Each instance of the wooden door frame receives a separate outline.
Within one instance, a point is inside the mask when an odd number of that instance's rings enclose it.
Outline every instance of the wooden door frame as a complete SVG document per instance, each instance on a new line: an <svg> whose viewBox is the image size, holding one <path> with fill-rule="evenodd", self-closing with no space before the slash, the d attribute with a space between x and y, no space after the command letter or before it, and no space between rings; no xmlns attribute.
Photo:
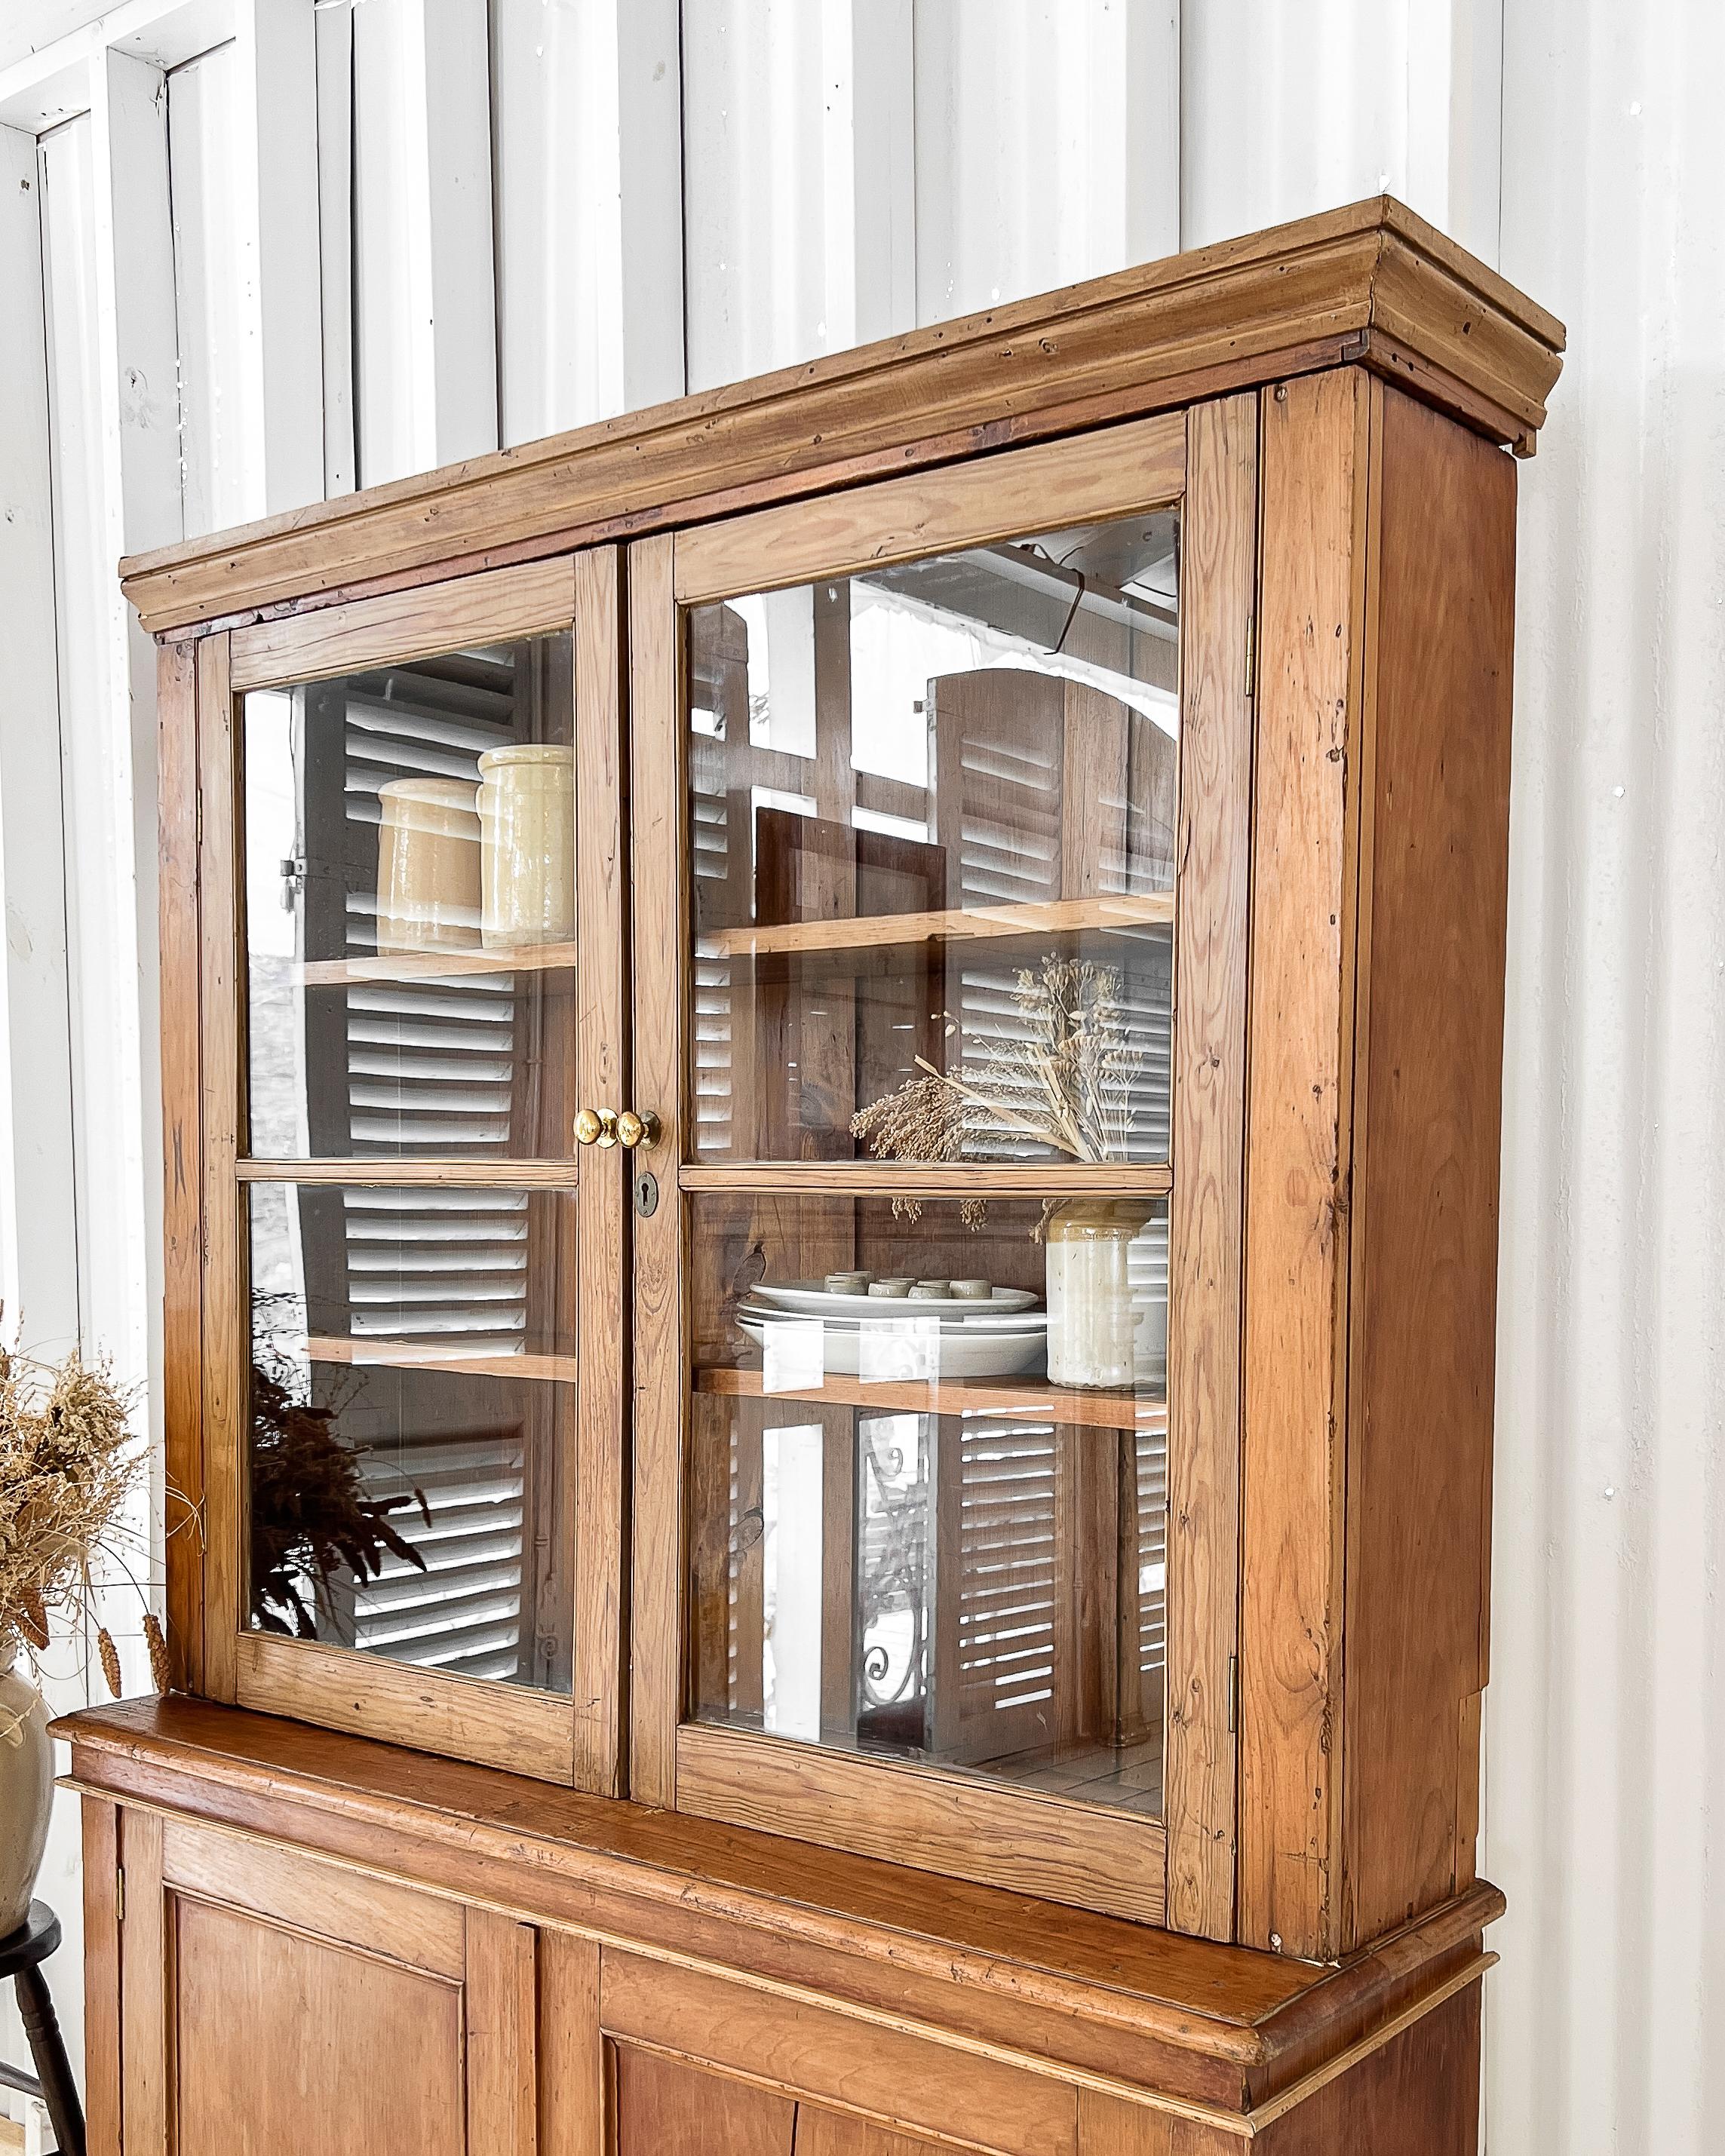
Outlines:
<svg viewBox="0 0 1725 2156"><path fill-rule="evenodd" d="M637 1799L954 1872L1206 1935L1232 1936L1236 1837L1235 1712L1240 1533L1240 1285L1245 1135L1245 1022L1251 728L1248 649L1257 569L1255 400L1248 395L636 542L629 562L636 1071L639 1097L660 1114L657 1212L636 1224L631 1791ZM1178 506L1182 510L1182 878L1177 906L1169 1420L1188 1413L1203 1433L1178 1473L1170 1445L1167 1823L1122 1818L1065 1799L992 1789L975 1779L683 1721L686 1657L687 1199L698 1188L890 1189L893 1171L874 1167L718 1168L694 1163L686 1050L691 978L683 607L1079 521ZM1065 1187L1073 1177L1059 1169L1010 1171L988 1188ZM987 1175L947 1168L927 1188L971 1187ZM1182 1200L1182 1163L1195 1162L1194 1202ZM1168 1190L1167 1168L1143 1171L1147 1189ZM1191 1242L1189 1260L1176 1272L1174 1235ZM1195 517L1216 528L1194 539Z"/></svg>
<svg viewBox="0 0 1725 2156"><path fill-rule="evenodd" d="M622 966L626 872L620 825L623 658L619 550L607 547L204 635L161 654L163 1007L167 1285L168 1603L183 1681L203 1696L616 1795L623 1777L624 1370L621 1306L627 1254L627 1198L621 1158L495 1163L252 1161L245 1146L244 942L239 737L243 694L487 642L571 632L574 639L578 902L583 940L574 1055L579 1096L619 1106L626 1040ZM245 1624L243 1416L248 1343L244 1215L249 1184L316 1182L377 1186L452 1183L569 1194L577 1224L580 1355L572 1472L578 1494L572 1697L413 1669L330 1646L254 1633Z"/></svg>

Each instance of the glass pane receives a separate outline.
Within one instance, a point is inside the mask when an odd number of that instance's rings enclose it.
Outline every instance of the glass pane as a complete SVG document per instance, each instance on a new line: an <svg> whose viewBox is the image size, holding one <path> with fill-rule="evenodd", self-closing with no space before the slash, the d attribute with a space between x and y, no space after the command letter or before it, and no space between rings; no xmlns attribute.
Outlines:
<svg viewBox="0 0 1725 2156"><path fill-rule="evenodd" d="M691 1238L696 1359L692 1405L691 1708L696 1717L883 1757L921 1760L1159 1816L1162 1799L1165 1587L1167 1209L1163 1201L1076 1199L1055 1204L990 1199L983 1210L928 1201L911 1219L902 1200L737 1195L696 1198Z"/></svg>
<svg viewBox="0 0 1725 2156"><path fill-rule="evenodd" d="M502 1189L249 1185L252 1330L249 1441L249 1604L252 1628L327 1641L413 1666L567 1693L572 1684L576 1248L573 1194Z"/></svg>
<svg viewBox="0 0 1725 2156"><path fill-rule="evenodd" d="M244 696L242 769L249 1000L250 1152L259 1159L441 1154L462 1158L563 1157L572 1149L575 863L572 640L567 634L423 660Z"/></svg>
<svg viewBox="0 0 1725 2156"><path fill-rule="evenodd" d="M709 1160L1166 1160L1168 1147L1170 1016L1178 749L1178 520L1163 511L701 607L687 614L693 910L695 1153Z"/></svg>

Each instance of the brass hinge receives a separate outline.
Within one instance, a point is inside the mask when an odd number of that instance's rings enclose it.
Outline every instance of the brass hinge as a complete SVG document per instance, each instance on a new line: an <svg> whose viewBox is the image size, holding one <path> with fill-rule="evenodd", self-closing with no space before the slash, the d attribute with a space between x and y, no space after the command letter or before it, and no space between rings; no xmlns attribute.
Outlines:
<svg viewBox="0 0 1725 2156"><path fill-rule="evenodd" d="M116 1924L123 1924L125 1918L125 1870L121 1867L116 1867Z"/></svg>
<svg viewBox="0 0 1725 2156"><path fill-rule="evenodd" d="M1237 1733L1239 1719L1239 1664L1237 1656L1230 1655L1228 1669L1228 1728L1230 1734Z"/></svg>
<svg viewBox="0 0 1725 2156"><path fill-rule="evenodd" d="M1249 700L1255 695L1256 654L1255 614L1250 613L1247 619L1245 634L1245 694Z"/></svg>

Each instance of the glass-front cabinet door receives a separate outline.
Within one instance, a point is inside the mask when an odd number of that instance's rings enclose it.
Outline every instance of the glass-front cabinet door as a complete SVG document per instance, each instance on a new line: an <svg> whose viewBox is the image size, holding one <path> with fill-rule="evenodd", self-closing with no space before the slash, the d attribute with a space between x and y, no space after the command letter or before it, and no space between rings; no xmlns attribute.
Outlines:
<svg viewBox="0 0 1725 2156"><path fill-rule="evenodd" d="M212 1001L233 1011L234 1091L223 1101L222 1044L206 1040L216 1113L205 1120L213 1282L238 1281L241 1295L208 1297L209 1350L233 1470L209 1494L236 1559L217 1658L229 1656L234 1698L607 1791L616 1788L622 1404L616 1342L625 1182L614 1162L583 1159L576 1133L586 1101L614 1106L620 1045L619 559L605 551L306 615L225 638L228 692L200 697L204 786L234 799L232 860L206 823L205 920L234 919L232 988Z"/></svg>
<svg viewBox="0 0 1725 2156"><path fill-rule="evenodd" d="M686 1356L674 1372L638 1332L637 1790L686 1809L1224 1936L1231 1919L1234 1779L1230 1690L1237 1511L1237 1311L1253 441L1249 402L993 458L639 545L634 555L637 1049L667 1127L637 1248L642 1313L674 1293Z"/></svg>

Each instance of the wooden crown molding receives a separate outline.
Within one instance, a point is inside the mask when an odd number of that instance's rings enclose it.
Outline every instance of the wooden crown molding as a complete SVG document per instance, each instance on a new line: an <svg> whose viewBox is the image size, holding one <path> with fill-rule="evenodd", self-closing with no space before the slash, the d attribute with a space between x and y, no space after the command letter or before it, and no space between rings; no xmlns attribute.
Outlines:
<svg viewBox="0 0 1725 2156"><path fill-rule="evenodd" d="M732 1976L809 1988L858 2015L961 2028L1059 2070L1111 2073L1261 2126L1344 2063L1484 1974L1483 1929L1503 1912L1502 1895L1483 1881L1340 1966L1307 1964L1050 1904L997 1888L940 1880L891 1864L565 1789L209 1702L174 1697L82 1711L54 1725L73 1748L73 1785L87 1795L285 1845L367 1874Z"/></svg>
<svg viewBox="0 0 1725 2156"><path fill-rule="evenodd" d="M480 570L603 539L624 538L1138 414L1321 368L1357 362L1414 391L1497 441L1530 454L1562 362L1563 326L1394 198L1386 196L434 471L121 562L122 585L147 629L159 634L424 580L433 571Z"/></svg>

